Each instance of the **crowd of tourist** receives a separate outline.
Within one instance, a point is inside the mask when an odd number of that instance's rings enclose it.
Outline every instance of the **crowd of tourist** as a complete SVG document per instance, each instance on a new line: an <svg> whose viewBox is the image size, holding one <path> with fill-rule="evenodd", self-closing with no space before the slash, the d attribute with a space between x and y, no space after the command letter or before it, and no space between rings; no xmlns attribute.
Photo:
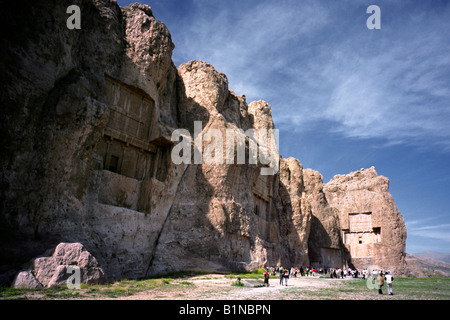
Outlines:
<svg viewBox="0 0 450 320"><path fill-rule="evenodd" d="M311 268L309 267L303 268L303 266L297 267L288 267L284 268L283 266L268 266L265 268L264 281L264 285L269 287L269 280L270 276L279 276L279 285L288 285L289 277L313 277L317 275L322 276L329 276L330 278L343 279L348 277L357 278L361 276L365 279L371 278L377 281L379 293L382 294L382 289L385 279L389 295L392 295L392 283L393 277L388 270L385 274L380 270L373 270L371 274L369 270L365 269L361 271L357 269L347 268Z"/></svg>
<svg viewBox="0 0 450 320"><path fill-rule="evenodd" d="M279 266L266 266L266 273L269 275L275 276L278 274L279 276L283 275L283 277L287 278L290 276L296 277L298 276L305 277L311 276L313 277L317 275L322 276L328 276L331 278L345 278L350 276L354 278L358 278L361 274L360 270L348 268L312 268L308 267L304 268L303 266L297 267L288 267L284 268L283 266L277 267Z"/></svg>

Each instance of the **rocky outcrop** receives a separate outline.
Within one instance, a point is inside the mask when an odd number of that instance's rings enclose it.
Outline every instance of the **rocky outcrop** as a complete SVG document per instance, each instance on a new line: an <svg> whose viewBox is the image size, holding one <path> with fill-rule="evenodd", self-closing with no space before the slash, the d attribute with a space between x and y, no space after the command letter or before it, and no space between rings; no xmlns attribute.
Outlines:
<svg viewBox="0 0 450 320"><path fill-rule="evenodd" d="M374 167L368 169L364 169L345 175L337 175L324 186L324 192L330 205L339 210L340 227L343 234L343 242L351 257L351 261L355 267L361 268L365 266L375 265L387 270L393 271L397 274L405 274L405 253L406 230L402 215L399 213L392 197L388 192L389 182L388 178L378 175Z"/></svg>
<svg viewBox="0 0 450 320"><path fill-rule="evenodd" d="M305 169L303 174L304 180L304 194L302 198L302 211L311 213L311 231L308 240L309 258L312 265L333 268L346 264L346 254L342 244L340 222L339 224L338 210L334 207L330 206L323 190L323 176L318 172L311 169Z"/></svg>
<svg viewBox="0 0 450 320"><path fill-rule="evenodd" d="M9 57L1 62L3 71L1 80L5 93L0 98L5 114L1 122L2 214L2 261L25 261L62 242L81 242L95 255L107 273L114 277L139 277L145 274L158 235L169 209L183 168L169 168L167 131L177 122L177 112L175 108L177 72L171 60L173 45L167 28L153 17L149 7L136 5L121 9L115 2L83 0L74 2L81 7L83 23L81 31L66 29L66 4L59 1L24 5L21 1L8 4L2 13L5 35L1 40L2 56ZM122 104L124 100L114 101L119 96L128 101L144 99L147 104L142 106L149 116L143 120L142 136L146 135L144 141L136 139L132 129L142 124L132 116L135 110L129 110L130 127L125 134L113 130L121 126L120 110L111 108L112 103ZM113 164L106 161L105 156L122 156L123 147L127 149L126 157L121 159L119 173L102 169L113 169ZM147 160L157 158L152 171L148 170ZM147 177L136 178L145 169ZM53 31L55 22L59 25L58 32ZM22 7L31 8L23 13Z"/></svg>
<svg viewBox="0 0 450 320"><path fill-rule="evenodd" d="M304 170L298 159L277 157L268 160L260 155L256 161L250 161L251 146L263 147L264 139L247 133L253 130L274 130L270 105L262 100L247 104L245 96L237 96L228 86L227 77L204 61L192 61L175 67L171 58L174 47L169 30L154 17L149 6L135 4L121 9L115 2L104 0L75 0L82 10L82 30L70 30L65 27L68 16L64 2L54 0L43 3L24 1L6 3L0 15L2 29L9 31L0 39L1 61L2 107L0 157L1 174L0 255L0 273L6 274L2 282L12 283L10 267L39 256L44 251L61 243L79 243L95 257L108 279L136 278L183 269L207 269L222 270L251 269L268 264L297 265L347 263L341 229L347 229L345 214L372 212L374 222L372 232L378 232L379 210L389 210L389 227L381 227L383 243L404 244L404 226L385 187L375 187L364 179L359 192L379 201L358 204L352 183L338 179L322 187L322 176L311 170ZM59 283L67 263L55 263L58 256L34 259L36 268L19 274L16 283L42 284ZM172 141L172 133L177 129L186 129L183 133L192 144L192 160L177 164L170 160L176 141ZM224 147L223 153L237 160L240 153L212 134L219 131L224 138L227 130L234 131L245 152L245 163L229 162L214 163L222 154L215 146ZM195 162L195 154L199 151L213 161ZM390 254L401 256L401 251L394 251L379 258L384 262ZM277 169L268 175L260 174L269 167ZM19 10L25 2L31 10Z"/></svg>
<svg viewBox="0 0 450 320"><path fill-rule="evenodd" d="M70 269L70 267L75 267L79 268L79 284L83 283L92 284L98 284L105 283L107 279L102 269L95 258L86 250L82 244L78 243L60 243L55 249L52 255L48 257L39 257L33 260L29 263L30 269L19 273L13 283L13 286L17 288L26 288L33 289L47 287L61 286L66 284L69 278L75 271Z"/></svg>
<svg viewBox="0 0 450 320"><path fill-rule="evenodd" d="M280 187L279 191L281 202L281 207L286 211L282 216L282 221L289 226L286 229L288 233L287 238L288 241L284 244L284 248L292 250L289 254L294 258L293 264L306 266L310 264L308 254L309 249L308 244L308 239L310 235L312 216L311 211L305 210L305 181L304 171L301 163L297 159L291 158L286 159L280 158Z"/></svg>
<svg viewBox="0 0 450 320"><path fill-rule="evenodd" d="M154 257L149 268L149 274L166 272L171 270L188 269L209 269L216 270L251 269L269 264L282 263L293 264L303 260L306 250L300 237L304 232L303 227L307 228L302 216L299 203L300 194L301 166L298 162L292 165L292 177L260 175L261 163L251 164L247 161L245 165L240 164L214 163L190 164L185 171L179 184L176 196L157 244ZM185 126L193 130L191 125L193 121L201 121L202 129L201 136L205 137L210 130L220 131L225 138L227 129L236 132L250 129L274 129L271 117L260 117L260 113L270 113L270 107L265 103L259 103L248 106L244 97L239 97L228 89L228 82L225 76L203 61L192 61L177 68L183 85L182 92L185 115ZM208 140L202 142L203 151L208 145ZM288 161L286 171L292 161ZM237 151L232 151L235 157ZM254 119L258 119L257 126Z"/></svg>

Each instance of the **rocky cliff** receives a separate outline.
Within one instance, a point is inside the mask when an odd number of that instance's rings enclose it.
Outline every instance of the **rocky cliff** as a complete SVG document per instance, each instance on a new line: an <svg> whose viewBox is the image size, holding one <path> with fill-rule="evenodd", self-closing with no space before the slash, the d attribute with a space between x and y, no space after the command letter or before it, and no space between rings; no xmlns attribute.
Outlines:
<svg viewBox="0 0 450 320"><path fill-rule="evenodd" d="M5 4L0 17L5 36L1 38L1 80L2 87L1 156L0 272L5 283L20 269L20 264L38 256L61 242L81 243L95 257L109 279L125 277L134 278L183 269L208 269L221 270L250 269L267 265L345 264L352 261L342 235L350 229L347 214L370 213L373 218L370 233L380 233L384 250L370 253L383 256L375 262L403 263L404 251L388 249L391 243L404 247L405 234L403 221L387 191L387 184L353 183L336 178L324 187L320 174L303 168L299 160L279 158L277 173L270 175L259 174L268 165L260 158L255 162L214 164L190 162L176 164L170 159L175 143L171 138L175 129L183 129L188 139L195 139L195 121L201 125L199 134L203 136L212 130L242 132L253 129L274 129L270 106L262 100L247 104L245 96L238 96L229 88L227 77L203 61L192 61L176 67L170 58L174 47L167 27L155 19L150 7L137 4L122 9L112 0L79 0L71 2L81 8L82 29L69 30L66 26L67 4L56 0L43 3L22 0ZM206 152L217 140L205 139L196 147ZM246 156L251 144L261 145L261 140L245 137ZM370 199L360 204L358 198L362 193Z"/></svg>
<svg viewBox="0 0 450 320"><path fill-rule="evenodd" d="M338 215L338 210L334 207L330 206L324 192L323 177L319 172L311 169L304 169L304 182L303 211L311 214L311 229L308 241L309 256L310 260L313 265L334 267L340 266L349 257L346 255L341 236L340 223Z"/></svg>
<svg viewBox="0 0 450 320"><path fill-rule="evenodd" d="M338 209L344 247L348 252L354 265L358 267L369 266L378 266L399 274L405 273L405 253L406 229L402 216L399 212L392 197L388 192L389 184L389 178L378 175L374 167L353 172L347 175L337 175L324 186L324 191L329 204Z"/></svg>

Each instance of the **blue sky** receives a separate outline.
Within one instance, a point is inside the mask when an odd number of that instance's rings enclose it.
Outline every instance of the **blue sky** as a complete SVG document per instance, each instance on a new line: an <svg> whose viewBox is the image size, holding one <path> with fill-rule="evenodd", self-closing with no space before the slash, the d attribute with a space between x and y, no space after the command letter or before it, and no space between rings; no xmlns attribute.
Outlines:
<svg viewBox="0 0 450 320"><path fill-rule="evenodd" d="M283 157L294 157L300 160L305 168L312 168L322 173L326 183L336 174L344 174L374 165L378 173L390 178L390 192L405 220L408 234L407 253L415 253L428 250L450 252L450 212L448 202L450 191L450 1L356 1L243 0L237 1L201 0L140 0L152 7L154 16L168 26L175 44L173 59L176 65L192 60L204 60L228 76L230 88L238 94L245 94L248 102L261 99L270 103L275 124L280 131L280 152ZM381 8L381 30L370 30L366 27L367 7L374 4ZM136 1L119 0L117 4L124 6Z"/></svg>

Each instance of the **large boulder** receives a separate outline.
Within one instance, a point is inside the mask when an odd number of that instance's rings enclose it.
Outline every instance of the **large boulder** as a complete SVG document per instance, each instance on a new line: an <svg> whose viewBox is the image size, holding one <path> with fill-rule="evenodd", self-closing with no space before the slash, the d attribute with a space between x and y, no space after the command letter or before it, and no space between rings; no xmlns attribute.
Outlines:
<svg viewBox="0 0 450 320"><path fill-rule="evenodd" d="M43 288L43 286L36 278L31 271L22 271L17 274L17 275L13 282L12 286L15 288L22 289L38 289Z"/></svg>
<svg viewBox="0 0 450 320"><path fill-rule="evenodd" d="M13 282L13 286L17 288L28 288L32 289L37 288L59 286L66 285L68 278L75 272L69 268L78 267L80 272L80 283L94 284L98 284L106 282L106 277L102 269L95 258L81 243L60 243L55 249L52 255L48 257L39 257L31 261L29 270L21 271Z"/></svg>

